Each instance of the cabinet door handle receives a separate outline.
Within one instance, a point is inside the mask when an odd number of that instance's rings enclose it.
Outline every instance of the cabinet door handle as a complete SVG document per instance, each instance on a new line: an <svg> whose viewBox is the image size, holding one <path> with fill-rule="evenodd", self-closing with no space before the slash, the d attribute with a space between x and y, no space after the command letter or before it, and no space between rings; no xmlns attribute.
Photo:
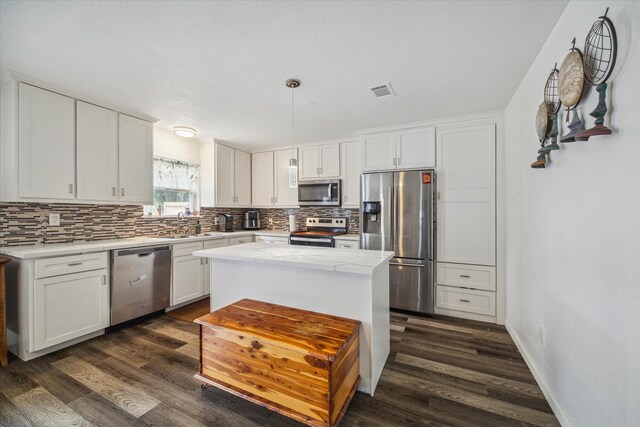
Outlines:
<svg viewBox="0 0 640 427"><path fill-rule="evenodd" d="M82 262L71 262L73 263L68 263L68 265L69 267L82 265L84 263Z"/></svg>
<svg viewBox="0 0 640 427"><path fill-rule="evenodd" d="M102 275L102 285L106 285L107 284L106 275Z"/></svg>
<svg viewBox="0 0 640 427"><path fill-rule="evenodd" d="M112 196L116 196L116 187L112 187Z"/></svg>
<svg viewBox="0 0 640 427"><path fill-rule="evenodd" d="M396 157L393 157L392 159L392 163L395 167L397 165L396 162Z"/></svg>
<svg viewBox="0 0 640 427"><path fill-rule="evenodd" d="M121 197L124 197L125 195L125 189L123 186L121 189Z"/></svg>
<svg viewBox="0 0 640 427"><path fill-rule="evenodd" d="M73 184L69 184L69 193L72 194L73 194Z"/></svg>
<svg viewBox="0 0 640 427"><path fill-rule="evenodd" d="M401 161L401 159L402 158L398 157L396 159L396 164L397 166L400 165Z"/></svg>
<svg viewBox="0 0 640 427"><path fill-rule="evenodd" d="M470 275L460 275L461 278L470 278Z"/></svg>
<svg viewBox="0 0 640 427"><path fill-rule="evenodd" d="M471 302L467 299L459 299L459 301L468 303Z"/></svg>
<svg viewBox="0 0 640 427"><path fill-rule="evenodd" d="M323 174L323 168L319 168L319 174Z"/></svg>

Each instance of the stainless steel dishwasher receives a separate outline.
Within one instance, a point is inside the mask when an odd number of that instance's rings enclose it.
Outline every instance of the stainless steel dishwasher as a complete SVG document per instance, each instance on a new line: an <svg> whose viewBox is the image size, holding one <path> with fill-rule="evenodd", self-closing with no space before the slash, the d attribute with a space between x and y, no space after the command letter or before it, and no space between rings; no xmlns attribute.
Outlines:
<svg viewBox="0 0 640 427"><path fill-rule="evenodd" d="M169 245L160 246L126 249L112 251L111 264L111 326L116 325L163 309L169 306L170 298L171 268L171 249Z"/></svg>

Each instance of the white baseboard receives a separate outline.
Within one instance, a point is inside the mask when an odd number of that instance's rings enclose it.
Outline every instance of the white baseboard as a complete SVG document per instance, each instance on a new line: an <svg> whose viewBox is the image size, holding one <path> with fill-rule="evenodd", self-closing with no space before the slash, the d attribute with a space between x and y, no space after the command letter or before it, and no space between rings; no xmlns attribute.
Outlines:
<svg viewBox="0 0 640 427"><path fill-rule="evenodd" d="M559 403L547 385L532 359L530 357L520 339L518 335L510 326L508 319L505 319L505 326L515 344L533 375L555 415L562 426L567 427L572 427L572 424L562 409Z"/></svg>

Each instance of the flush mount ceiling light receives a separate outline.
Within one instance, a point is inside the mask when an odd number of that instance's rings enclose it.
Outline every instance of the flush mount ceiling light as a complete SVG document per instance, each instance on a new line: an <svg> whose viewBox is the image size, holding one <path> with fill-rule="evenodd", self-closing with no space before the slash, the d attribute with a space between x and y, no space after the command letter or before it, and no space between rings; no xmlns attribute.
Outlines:
<svg viewBox="0 0 640 427"><path fill-rule="evenodd" d="M173 132L177 135L183 137L190 138L195 136L197 132L195 129L189 127L181 126L177 126L173 128Z"/></svg>

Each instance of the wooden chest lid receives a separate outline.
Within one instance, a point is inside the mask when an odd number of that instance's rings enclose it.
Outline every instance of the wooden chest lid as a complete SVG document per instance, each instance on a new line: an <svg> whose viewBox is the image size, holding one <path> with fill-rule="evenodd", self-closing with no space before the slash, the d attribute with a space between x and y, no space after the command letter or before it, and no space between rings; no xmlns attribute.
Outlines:
<svg viewBox="0 0 640 427"><path fill-rule="evenodd" d="M324 358L331 361L340 351L355 332L359 326L360 322L356 320L308 311L295 308L248 299L243 299L199 318L195 322L205 326L233 331L240 335L253 337L278 346L292 348L304 353Z"/></svg>

